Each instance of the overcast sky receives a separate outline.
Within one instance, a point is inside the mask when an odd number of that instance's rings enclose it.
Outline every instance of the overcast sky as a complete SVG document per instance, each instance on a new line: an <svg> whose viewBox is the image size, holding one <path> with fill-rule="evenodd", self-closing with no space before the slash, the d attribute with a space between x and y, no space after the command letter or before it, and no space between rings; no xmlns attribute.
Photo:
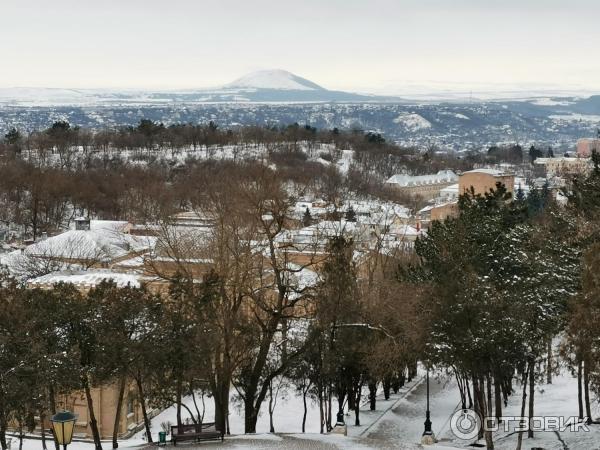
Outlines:
<svg viewBox="0 0 600 450"><path fill-rule="evenodd" d="M0 86L175 88L207 87L223 84L254 70L276 68L286 69L330 89L349 89L378 92L399 90L404 84L527 85L546 85L600 89L600 0L588 0L211 0L0 0Z"/></svg>

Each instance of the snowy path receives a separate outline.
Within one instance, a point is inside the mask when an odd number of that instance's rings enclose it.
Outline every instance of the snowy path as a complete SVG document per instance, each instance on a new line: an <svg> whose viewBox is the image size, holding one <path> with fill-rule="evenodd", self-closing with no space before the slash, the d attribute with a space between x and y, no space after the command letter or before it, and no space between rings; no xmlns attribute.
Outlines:
<svg viewBox="0 0 600 450"><path fill-rule="evenodd" d="M397 402L395 406L384 414L374 427L365 434L362 443L371 448L389 449L404 448L419 448L418 443L420 442L424 426L426 406L426 384L422 382L404 398ZM449 417L457 409L459 396L457 386L454 380L436 380L432 378L430 382L430 407L433 432L438 436L442 436L447 430Z"/></svg>

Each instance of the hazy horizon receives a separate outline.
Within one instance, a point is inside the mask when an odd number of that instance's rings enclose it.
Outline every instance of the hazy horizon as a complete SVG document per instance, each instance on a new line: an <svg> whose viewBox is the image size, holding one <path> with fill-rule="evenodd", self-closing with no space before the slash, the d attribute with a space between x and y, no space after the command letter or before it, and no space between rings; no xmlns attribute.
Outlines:
<svg viewBox="0 0 600 450"><path fill-rule="evenodd" d="M433 0L307 1L297 4L271 0L240 1L142 0L87 2L72 0L57 0L49 4L41 0L4 0L2 9L7 19L0 30L0 39L11 44L3 52L0 88L29 87L108 89L198 89L221 86L249 72L264 69L284 69L315 82L328 89L391 94L400 94L408 90L503 90L600 91L600 60L594 57L600 38L596 23L600 4L591 0L541 0L519 1Z"/></svg>

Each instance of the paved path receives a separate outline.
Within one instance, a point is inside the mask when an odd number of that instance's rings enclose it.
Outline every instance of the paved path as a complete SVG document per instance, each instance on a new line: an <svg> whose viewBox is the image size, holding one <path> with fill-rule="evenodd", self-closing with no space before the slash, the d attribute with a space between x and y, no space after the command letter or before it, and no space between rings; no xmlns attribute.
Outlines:
<svg viewBox="0 0 600 450"><path fill-rule="evenodd" d="M375 448L386 449L405 448L416 447L420 441L424 427L426 404L426 383L421 383L382 417L372 429L366 435L362 441L365 445ZM458 390L455 381L439 381L430 379L430 404L432 427L434 432L438 438L442 438L448 430L448 420L450 416L456 409L459 397Z"/></svg>

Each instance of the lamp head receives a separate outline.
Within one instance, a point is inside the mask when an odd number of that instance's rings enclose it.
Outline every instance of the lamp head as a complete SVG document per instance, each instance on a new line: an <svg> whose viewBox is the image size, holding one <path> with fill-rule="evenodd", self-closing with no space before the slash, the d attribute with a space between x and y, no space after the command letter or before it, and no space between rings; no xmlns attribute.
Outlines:
<svg viewBox="0 0 600 450"><path fill-rule="evenodd" d="M52 425L54 436L57 443L64 446L70 444L72 440L76 418L74 414L68 411L63 411L54 415L50 420Z"/></svg>

